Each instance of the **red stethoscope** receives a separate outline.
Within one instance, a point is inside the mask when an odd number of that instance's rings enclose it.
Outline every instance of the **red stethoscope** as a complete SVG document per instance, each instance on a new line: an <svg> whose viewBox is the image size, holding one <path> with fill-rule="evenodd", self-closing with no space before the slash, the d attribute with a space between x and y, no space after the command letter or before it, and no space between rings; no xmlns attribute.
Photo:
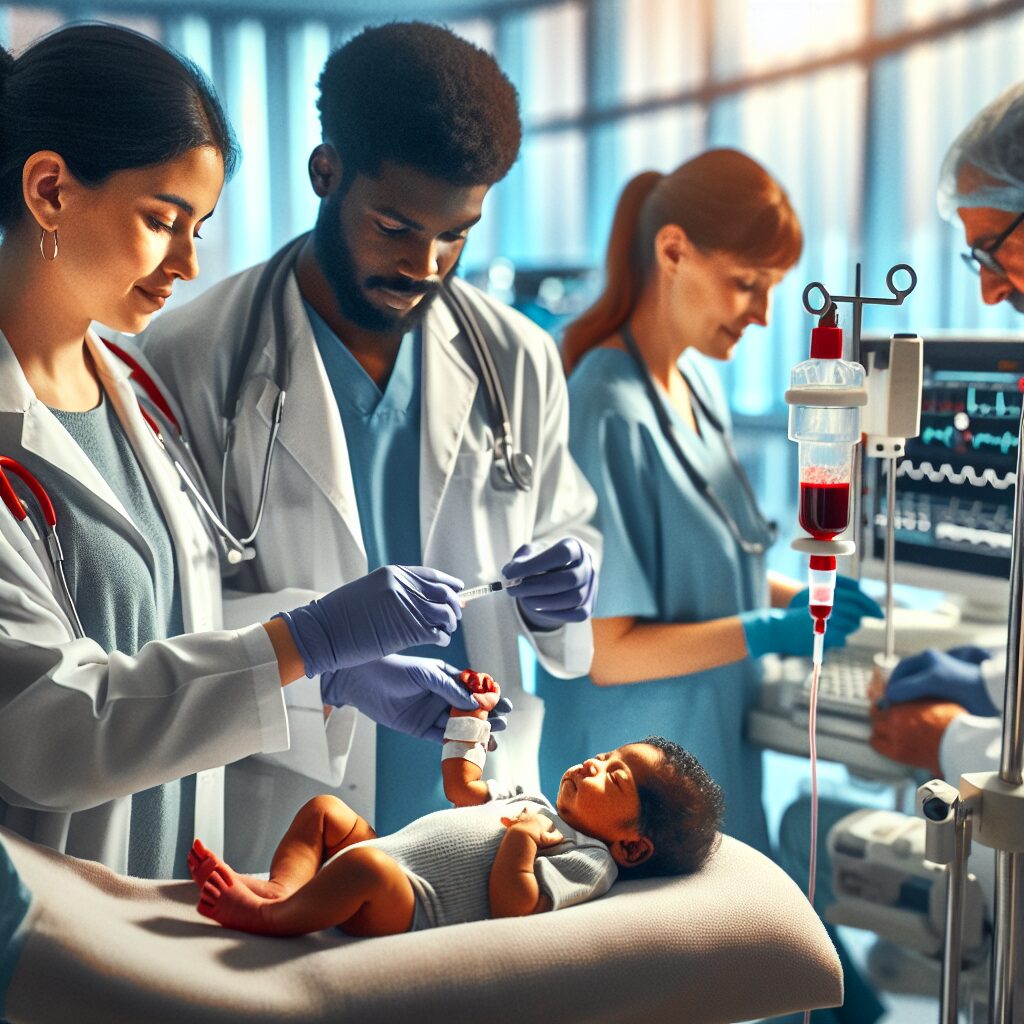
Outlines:
<svg viewBox="0 0 1024 1024"><path fill-rule="evenodd" d="M63 598L76 638L85 635L63 568L64 557L57 531L57 518L53 503L40 481L24 466L15 459L0 455L0 498L34 545L40 541L39 532L26 504L15 491L10 476L18 478L31 494L38 508L45 531L45 546L57 587ZM139 403L139 410L161 448L167 455L175 469L183 486L225 542L227 560L233 564L253 557L254 549L237 539L224 524L188 473L167 446L156 418ZM152 378L136 359L118 345L103 338L104 343L130 370L129 376L139 387L149 402L173 429L180 444L187 450L188 446L180 425L170 406Z"/></svg>

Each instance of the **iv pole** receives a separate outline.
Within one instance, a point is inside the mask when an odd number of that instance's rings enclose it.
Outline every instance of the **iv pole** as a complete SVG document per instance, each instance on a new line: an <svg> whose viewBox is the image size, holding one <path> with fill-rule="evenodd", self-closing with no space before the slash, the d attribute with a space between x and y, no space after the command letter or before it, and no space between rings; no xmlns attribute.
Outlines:
<svg viewBox="0 0 1024 1024"><path fill-rule="evenodd" d="M972 836L995 851L995 883L993 937L989 991L989 1019L992 1024L1023 1024L1024 1005L1014 1005L1014 969L1020 970L1024 944L1021 928L1024 915L1024 785L1021 778L1024 767L1024 651L1022 647L1022 617L1024 610L1024 416L1019 429L1012 542L1006 674L1004 695L1002 746L999 772L966 773L959 781L959 791L935 779L918 790L919 808L927 819L928 843L944 849L944 854L928 858L947 864L947 907L940 1015L941 1024L954 1024L958 1021L961 956L960 911Z"/></svg>
<svg viewBox="0 0 1024 1024"><path fill-rule="evenodd" d="M947 905L940 1013L941 1024L958 1023L962 903L971 838L995 850L995 885L993 938L989 995L990 1024L1024 1024L1024 1006L1014 1004L1014 967L1024 971L1024 783L1024 557L1024 415L1019 428L1012 541L1006 675L1004 696L1002 747L999 772L969 773L961 777L959 791L937 779L920 787L918 797L921 812L927 820L929 859L947 863ZM809 313L820 315L835 301L853 304L852 360L859 361L862 308L865 304L899 305L918 283L911 266L902 263L890 268L885 281L893 299L861 296L861 266L857 263L854 296L831 296L821 283L813 282L804 289L803 303ZM910 276L909 288L901 289L894 285L894 275L901 270ZM889 474L890 532L887 548L891 550L893 472ZM815 309L809 298L815 290L823 296L823 308Z"/></svg>
<svg viewBox="0 0 1024 1024"><path fill-rule="evenodd" d="M1014 813L1018 824L1024 816L1024 787L1021 782L1024 763L1024 732L1022 728L1022 690L1024 686L1021 625L1024 608L1024 463L1024 416L1019 431L1012 542L1010 599L1001 761L998 775L999 791L1009 791L1018 802L1003 809ZM1014 963L1021 969L1022 880L1021 873L1024 868L1024 847L1018 834L1014 847L996 847L996 863L992 971L990 985L991 1020L997 1024L1017 1024L1024 1016L1024 1007L1013 1008Z"/></svg>

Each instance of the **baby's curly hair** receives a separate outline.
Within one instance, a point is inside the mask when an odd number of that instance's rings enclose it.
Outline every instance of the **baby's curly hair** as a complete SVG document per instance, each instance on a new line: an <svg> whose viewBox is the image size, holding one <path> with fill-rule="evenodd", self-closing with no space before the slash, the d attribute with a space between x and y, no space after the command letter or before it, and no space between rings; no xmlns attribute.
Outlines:
<svg viewBox="0 0 1024 1024"><path fill-rule="evenodd" d="M722 791L692 754L673 741L660 736L648 736L637 742L653 746L662 753L662 761L651 781L639 788L640 806L639 831L654 843L654 851L650 858L637 866L626 869L624 876L632 878L690 874L698 870L717 847L720 837L719 831L724 813L724 801Z"/></svg>
<svg viewBox="0 0 1024 1024"><path fill-rule="evenodd" d="M505 176L518 154L522 134L516 90L489 54L439 25L420 22L395 22L366 29L331 54L320 77L318 106L324 139L338 150L343 166L343 179L347 184L359 173L375 176L384 161L411 167L457 186L491 185Z"/></svg>

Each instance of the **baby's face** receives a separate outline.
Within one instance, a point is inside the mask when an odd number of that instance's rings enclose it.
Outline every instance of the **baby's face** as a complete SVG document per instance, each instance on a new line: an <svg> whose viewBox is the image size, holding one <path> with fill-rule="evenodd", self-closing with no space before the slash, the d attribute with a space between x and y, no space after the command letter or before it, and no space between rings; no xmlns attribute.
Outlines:
<svg viewBox="0 0 1024 1024"><path fill-rule="evenodd" d="M565 772L560 783L556 804L560 816L573 828L608 843L634 838L639 834L637 828L640 812L639 788L660 766L662 755L658 748L638 742L589 758L583 764L574 766Z"/></svg>

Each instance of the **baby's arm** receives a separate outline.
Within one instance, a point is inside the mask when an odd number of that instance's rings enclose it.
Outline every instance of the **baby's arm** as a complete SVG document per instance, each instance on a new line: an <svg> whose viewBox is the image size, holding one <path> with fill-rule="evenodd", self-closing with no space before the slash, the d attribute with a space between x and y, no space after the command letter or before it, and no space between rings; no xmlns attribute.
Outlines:
<svg viewBox="0 0 1024 1024"><path fill-rule="evenodd" d="M524 811L514 818L501 818L507 830L493 864L489 879L489 897L492 918L523 916L550 911L552 907L551 897L541 890L535 874L535 863L538 850L561 843L564 837L554 828L550 819L536 811Z"/></svg>
<svg viewBox="0 0 1024 1024"><path fill-rule="evenodd" d="M486 803L490 798L487 785L482 779L482 767L474 761L452 752L460 751L468 754L476 743L446 739L442 765L442 773L445 795L456 806L471 806ZM488 714L500 697L500 686L488 675L467 670L460 675L460 682L473 693L481 704L480 709L473 711L462 711L453 708L450 714L450 722L461 718L471 718L486 724Z"/></svg>

